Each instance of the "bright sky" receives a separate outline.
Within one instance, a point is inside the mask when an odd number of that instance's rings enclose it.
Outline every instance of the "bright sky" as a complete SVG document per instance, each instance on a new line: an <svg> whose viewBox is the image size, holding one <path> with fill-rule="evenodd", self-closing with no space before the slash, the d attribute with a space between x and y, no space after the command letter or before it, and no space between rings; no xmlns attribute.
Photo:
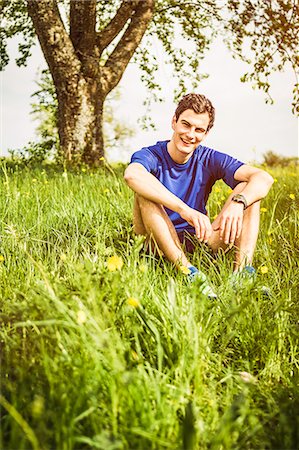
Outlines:
<svg viewBox="0 0 299 450"><path fill-rule="evenodd" d="M264 95L261 91L253 90L249 84L240 83L240 76L249 70L246 64L233 59L220 40L215 44L202 63L201 72L210 74L209 78L203 81L198 92L209 97L216 109L216 119L214 127L206 139L205 144L215 149L232 155L246 162L254 160L261 161L263 153L269 150L285 156L298 156L298 121L291 112L292 92L295 76L290 68L284 73L272 75L271 92L275 101L274 105L265 104ZM173 80L170 68L164 62L158 43L153 49L160 61L160 67L158 77L163 89L164 102L155 105L150 113L158 130L143 131L137 121L144 113L143 101L146 93L135 65L130 64L120 84L121 92L121 100L116 104L115 117L136 129L136 136L127 140L123 148L112 150L108 156L112 160L128 161L132 153L142 147L154 144L157 140L171 139L171 119L175 109L172 99L173 91ZM37 123L33 121L30 112L31 95L37 88L35 83L38 71L45 67L45 62L38 44L33 50L32 55L26 68L17 68L13 58L16 53L16 44L12 40L10 48L11 61L1 76L1 142L0 155L8 155L8 149L21 148L30 141L34 140Z"/></svg>

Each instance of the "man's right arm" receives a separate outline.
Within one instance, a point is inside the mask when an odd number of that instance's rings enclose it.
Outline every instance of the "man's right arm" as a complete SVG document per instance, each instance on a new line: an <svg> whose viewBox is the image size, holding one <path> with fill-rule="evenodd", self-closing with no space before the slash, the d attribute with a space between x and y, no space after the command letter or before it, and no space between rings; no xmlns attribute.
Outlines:
<svg viewBox="0 0 299 450"><path fill-rule="evenodd" d="M169 209L176 212L190 224L195 228L197 237L201 240L206 240L210 237L212 230L208 217L198 211L194 210L166 188L155 176L148 172L142 164L138 163L131 163L126 169L124 177L127 184L132 190L141 196L156 203L161 204Z"/></svg>

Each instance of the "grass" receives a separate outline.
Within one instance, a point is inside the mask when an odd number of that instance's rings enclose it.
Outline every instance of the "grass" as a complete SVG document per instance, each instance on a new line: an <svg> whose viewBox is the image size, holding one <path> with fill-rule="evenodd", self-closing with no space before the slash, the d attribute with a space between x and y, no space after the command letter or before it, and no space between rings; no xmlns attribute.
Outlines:
<svg viewBox="0 0 299 450"><path fill-rule="evenodd" d="M263 298L260 293L247 290L234 294L228 282L232 259L220 257L216 265L200 245L192 261L207 273L219 293L219 300L213 303L201 296L198 287L188 285L183 274L178 274L168 262L155 260L142 252L142 240L133 235L131 215L133 196L122 180L122 168L72 172L10 168L3 163L1 173L2 194L0 198L1 352L1 419L0 441L2 449L99 449L103 450L294 449L299 448L299 355L298 250L299 232L297 171L293 168L276 169L272 174L277 180L267 198L262 202L261 227L255 261L259 283L271 286L271 298ZM215 217L229 189L219 182L214 188L209 205L210 216Z"/></svg>

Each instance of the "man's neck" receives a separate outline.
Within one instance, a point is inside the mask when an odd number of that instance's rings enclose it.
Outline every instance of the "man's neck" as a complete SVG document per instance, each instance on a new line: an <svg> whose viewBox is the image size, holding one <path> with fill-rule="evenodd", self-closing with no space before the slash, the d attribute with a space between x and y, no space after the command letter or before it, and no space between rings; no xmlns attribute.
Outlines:
<svg viewBox="0 0 299 450"><path fill-rule="evenodd" d="M180 164L186 164L188 161L192 156L194 152L193 150L193 152L189 154L185 154L179 151L172 140L170 140L167 145L167 150L170 156L175 163Z"/></svg>

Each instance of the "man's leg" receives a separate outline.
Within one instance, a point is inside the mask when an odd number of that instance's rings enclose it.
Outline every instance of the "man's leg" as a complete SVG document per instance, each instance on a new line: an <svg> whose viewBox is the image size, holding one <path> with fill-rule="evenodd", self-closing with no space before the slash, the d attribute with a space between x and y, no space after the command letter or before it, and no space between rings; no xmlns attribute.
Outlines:
<svg viewBox="0 0 299 450"><path fill-rule="evenodd" d="M234 245L236 249L234 267L234 271L242 270L245 265L250 265L252 262L259 230L260 206L260 202L256 202L248 207L244 212L241 236L235 241ZM230 246L225 245L221 239L220 241L219 231L214 231L208 243L208 244L215 253L221 248L226 251ZM231 194L228 198L222 210L224 210L230 203L233 195L242 192L246 184L242 182L238 184Z"/></svg>
<svg viewBox="0 0 299 450"><path fill-rule="evenodd" d="M166 258L178 266L181 265L188 267L192 265L189 261L184 253L176 231L163 206L146 199L143 197L135 194L133 215L134 231L138 234L145 235L150 243L154 243L158 248L158 250L162 251Z"/></svg>
<svg viewBox="0 0 299 450"><path fill-rule="evenodd" d="M251 265L256 245L259 230L260 212L260 201L251 205L245 210L244 214L242 232L240 238L236 239L235 243L236 249L234 267L234 271L238 271L243 269L245 265Z"/></svg>
<svg viewBox="0 0 299 450"><path fill-rule="evenodd" d="M165 255L168 260L172 262L178 267L182 265L189 268L188 278L191 281L199 280L201 293L211 299L218 298L209 284L205 275L192 265L185 255L176 231L163 206L155 203L135 194L134 207L134 229L137 234L142 234L146 236L149 243L153 243Z"/></svg>

